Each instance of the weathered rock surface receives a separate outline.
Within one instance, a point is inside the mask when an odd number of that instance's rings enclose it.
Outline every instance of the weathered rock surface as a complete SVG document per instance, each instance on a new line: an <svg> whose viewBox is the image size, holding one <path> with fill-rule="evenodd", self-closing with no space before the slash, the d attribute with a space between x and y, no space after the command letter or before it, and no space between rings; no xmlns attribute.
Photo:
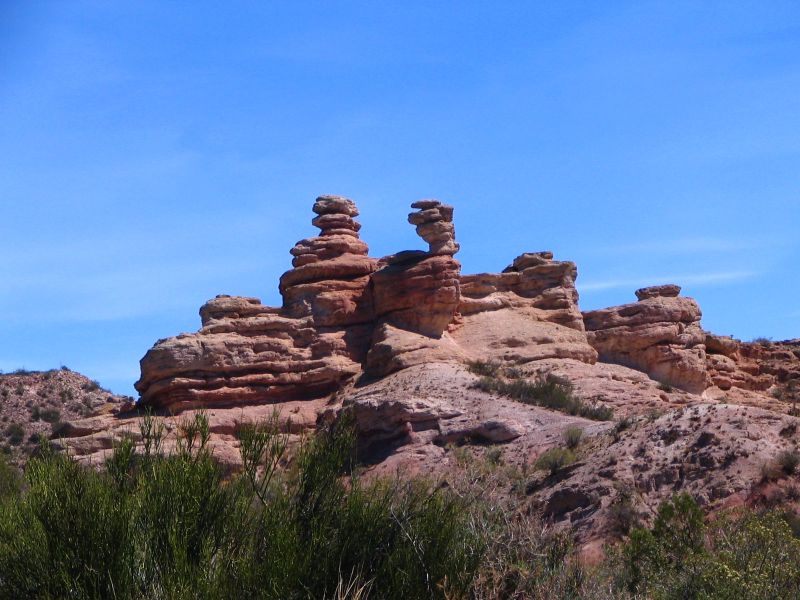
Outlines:
<svg viewBox="0 0 800 600"><path fill-rule="evenodd" d="M209 418L214 455L232 470L240 467L237 433L244 424L267 419L276 411L280 427L296 440L348 409L354 416L370 474L444 474L468 453L478 461L489 445L505 466L526 474L531 505L553 522L577 524L583 542L613 531L613 506L630 492L641 514L650 516L659 502L678 490L688 490L712 508L747 501L759 484L761 466L796 443L800 376L800 341L747 343L704 332L698 305L672 284L636 290L637 303L580 313L574 262L555 260L550 252L523 253L500 273L461 275L451 207L434 200L416 202L408 219L429 247L372 259L360 235L357 206L349 199L322 195L312 206L320 235L299 241L292 250L292 268L281 277L282 307L266 307L253 297L218 296L200 308L201 330L159 341L141 360L140 407L154 407L166 432L165 451L175 448L183 420L202 408ZM467 367L468 360L489 362L506 384L514 380L540 381L552 376L568 381L571 393L585 405L613 409L614 421L592 421L491 393ZM141 413L115 410L69 420L53 443L89 464L101 464L120 437L129 436L140 445ZM567 428L583 429L578 461L551 478L531 469L543 451L563 444Z"/></svg>
<svg viewBox="0 0 800 600"><path fill-rule="evenodd" d="M676 296L681 288L672 285L641 289L637 291L638 302L584 313L589 342L598 352L601 361L617 363L637 369L662 382L695 393L701 393L709 386L706 365L705 334L700 325L701 311L694 299Z"/></svg>
<svg viewBox="0 0 800 600"><path fill-rule="evenodd" d="M620 536L621 523L615 516L614 507L624 503L643 521L651 521L660 503L678 492L689 492L702 505L711 510L751 503L759 493L765 465L774 465L778 454L795 446L794 435L800 425L800 419L762 409L731 404L702 403L672 410L655 419L637 419L626 430L614 436L597 436L584 454L585 459L558 480L541 479L533 490L532 501L554 522L575 526L582 540Z"/></svg>
<svg viewBox="0 0 800 600"><path fill-rule="evenodd" d="M408 222L416 226L417 234L429 243L429 255L453 255L459 250L459 246L455 241L455 232L453 222L453 207L432 199L414 202L411 206L418 211L409 214Z"/></svg>
<svg viewBox="0 0 800 600"><path fill-rule="evenodd" d="M706 337L707 359L707 366L711 383L724 391L734 388L755 391L765 391L793 380L800 382L800 341L773 342L769 341L757 342L742 342L730 337L718 336L708 333Z"/></svg>
<svg viewBox="0 0 800 600"><path fill-rule="evenodd" d="M219 296L201 307L202 328L195 334L185 334L158 342L141 361L142 376L136 385L142 404L175 410L196 407L262 403L320 396L334 391L359 372L372 332L373 313L370 277L378 262L367 256L368 247L359 237L358 210L351 200L335 196L322 196L316 200L313 210L318 216L311 222L322 230L319 236L302 240L291 250L294 268L281 276L280 289L285 301L280 309L263 306L257 298Z"/></svg>
<svg viewBox="0 0 800 600"><path fill-rule="evenodd" d="M371 286L376 322L372 343L366 362L367 373L371 376L382 376L394 371L430 360L452 360L464 355L445 334L457 313L460 296L460 264L451 256L459 249L454 239L452 220L453 209L437 201L425 200L411 205L419 211L409 214L409 222L417 226L417 233L430 244L430 252L408 251L385 257L378 262L378 270L373 274Z"/></svg>

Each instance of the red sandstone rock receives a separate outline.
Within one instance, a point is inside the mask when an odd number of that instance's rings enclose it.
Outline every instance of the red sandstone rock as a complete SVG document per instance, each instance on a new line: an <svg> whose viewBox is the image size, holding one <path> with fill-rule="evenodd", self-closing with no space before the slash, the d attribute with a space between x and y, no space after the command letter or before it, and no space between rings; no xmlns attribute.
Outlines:
<svg viewBox="0 0 800 600"><path fill-rule="evenodd" d="M693 393L700 393L709 386L706 365L705 334L700 326L701 311L694 299L672 296L678 286L659 286L652 288L646 288L636 293L642 298L640 302L583 313L590 344L598 351L601 361L617 363L640 370L662 382Z"/></svg>

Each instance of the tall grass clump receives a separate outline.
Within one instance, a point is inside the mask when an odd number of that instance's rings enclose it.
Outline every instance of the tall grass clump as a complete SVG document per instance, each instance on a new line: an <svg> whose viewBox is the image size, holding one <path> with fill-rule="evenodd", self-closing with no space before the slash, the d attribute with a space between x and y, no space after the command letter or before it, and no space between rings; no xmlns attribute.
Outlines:
<svg viewBox="0 0 800 600"><path fill-rule="evenodd" d="M240 438L244 470L228 480L210 451L208 421L200 414L182 424L176 451L163 455L163 431L151 417L142 420L143 449L138 452L130 439L118 444L102 471L80 465L66 456L46 451L27 465L25 491L16 490L0 501L0 598L276 598L332 598L344 592L378 598L465 598L482 554L482 542L468 522L470 512L459 497L420 481L381 480L365 483L353 474L353 428L346 420L316 434L289 456L288 440L277 428L277 420L243 428Z"/></svg>
<svg viewBox="0 0 800 600"><path fill-rule="evenodd" d="M475 387L484 391L496 393L509 397L523 403L542 407L589 419L603 421L613 419L613 411L608 407L600 405L589 405L574 394L573 386L569 381L548 373L543 379L535 381L520 379L505 380L497 377L483 376L475 383Z"/></svg>

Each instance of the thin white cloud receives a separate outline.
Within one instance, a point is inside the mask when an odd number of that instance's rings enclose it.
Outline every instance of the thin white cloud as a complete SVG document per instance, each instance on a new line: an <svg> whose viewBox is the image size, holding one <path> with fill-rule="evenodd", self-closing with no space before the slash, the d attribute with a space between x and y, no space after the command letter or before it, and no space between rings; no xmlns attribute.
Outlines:
<svg viewBox="0 0 800 600"><path fill-rule="evenodd" d="M690 275L675 275L651 276L636 278L615 279L591 281L585 283L577 282L578 289L582 292L600 291L612 289L642 287L650 285L657 285L667 283L675 283L679 285L687 285L700 286L733 283L753 278L758 274L751 271L726 271L722 272L714 272Z"/></svg>
<svg viewBox="0 0 800 600"><path fill-rule="evenodd" d="M730 253L766 247L764 241L755 239L739 240L715 237L693 237L690 238L652 240L596 247L590 250L595 254L641 254L663 256L702 253ZM773 246L780 242L773 239L768 242Z"/></svg>

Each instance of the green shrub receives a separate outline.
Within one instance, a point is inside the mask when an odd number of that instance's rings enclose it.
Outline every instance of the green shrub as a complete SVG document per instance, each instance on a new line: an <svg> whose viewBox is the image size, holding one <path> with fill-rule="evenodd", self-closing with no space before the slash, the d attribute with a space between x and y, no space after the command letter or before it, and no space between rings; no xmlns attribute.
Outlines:
<svg viewBox="0 0 800 600"><path fill-rule="evenodd" d="M364 483L352 474L354 447L353 425L343 420L303 443L288 465L286 437L278 432L276 421L243 429L240 436L244 472L227 482L208 448L209 427L203 414L181 423L179 444L173 455L160 456L164 431L153 417L142 418L143 451L137 452L131 440L123 440L113 451L103 473L77 464L67 457L46 451L28 463L28 491L0 503L0 597L19 598L330 598L348 584L375 590L380 598L453 598L466 596L482 554L483 543L472 526L466 501L444 489L420 481L380 480Z"/></svg>
<svg viewBox="0 0 800 600"><path fill-rule="evenodd" d="M554 475L563 468L571 464L575 461L575 456L571 450L563 448L551 448L540 455L537 459L534 465L536 469L548 471L550 475Z"/></svg>
<svg viewBox="0 0 800 600"><path fill-rule="evenodd" d="M503 463L503 452L501 448L495 448L488 448L484 453L484 458L489 465L493 466L497 466Z"/></svg>
<svg viewBox="0 0 800 600"><path fill-rule="evenodd" d="M49 408L47 409L41 410L39 414L41 419L42 420L48 423L57 423L60 419L61 414L59 409L53 408Z"/></svg>
<svg viewBox="0 0 800 600"><path fill-rule="evenodd" d="M22 426L17 423L12 423L7 426L5 432L9 443L13 445L18 445L22 443L24 439L25 432Z"/></svg>
<svg viewBox="0 0 800 600"><path fill-rule="evenodd" d="M569 426L564 432L563 437L565 445L570 449L573 450L579 445L583 437L584 432L582 428L573 426Z"/></svg>
<svg viewBox="0 0 800 600"><path fill-rule="evenodd" d="M498 374L501 366L498 362L492 361L486 361L476 360L467 362L467 367L470 372L477 375L487 377L496 377Z"/></svg>
<svg viewBox="0 0 800 600"><path fill-rule="evenodd" d="M686 494L680 494L660 506L654 525L651 529L633 529L629 541L622 550L616 585L639 597L654 598L722 598L729 599L796 598L800 583L800 541L794 535L785 515L778 512L757 513L745 511L722 514L706 525L700 507Z"/></svg>
<svg viewBox="0 0 800 600"><path fill-rule="evenodd" d="M574 395L571 383L549 373L543 380L532 382L522 379L507 381L491 377L483 377L474 384L475 387L484 391L496 393L510 397L523 403L539 406L594 420L610 420L613 416L613 412L609 407L588 405Z"/></svg>
<svg viewBox="0 0 800 600"><path fill-rule="evenodd" d="M0 453L0 502L10 497L14 497L19 494L21 487L21 476L18 470L8 462L7 457Z"/></svg>

